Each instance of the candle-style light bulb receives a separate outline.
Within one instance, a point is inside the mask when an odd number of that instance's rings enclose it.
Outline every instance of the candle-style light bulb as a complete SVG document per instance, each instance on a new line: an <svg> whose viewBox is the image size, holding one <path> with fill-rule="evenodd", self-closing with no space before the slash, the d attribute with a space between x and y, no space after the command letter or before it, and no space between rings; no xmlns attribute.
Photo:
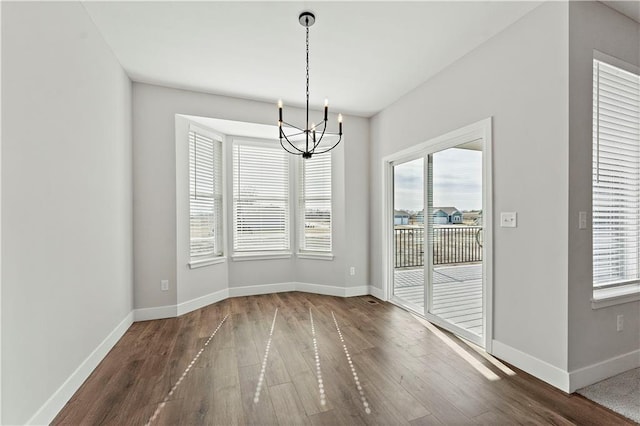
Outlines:
<svg viewBox="0 0 640 426"><path fill-rule="evenodd" d="M324 108L324 121L326 122L328 118L328 99L325 99Z"/></svg>
<svg viewBox="0 0 640 426"><path fill-rule="evenodd" d="M343 119L342 114L339 114L338 116L339 130L339 134L342 135L342 123Z"/></svg>
<svg viewBox="0 0 640 426"><path fill-rule="evenodd" d="M279 122L281 123L283 120L283 109L282 111L283 105L282 100L280 100L278 101L279 115Z"/></svg>

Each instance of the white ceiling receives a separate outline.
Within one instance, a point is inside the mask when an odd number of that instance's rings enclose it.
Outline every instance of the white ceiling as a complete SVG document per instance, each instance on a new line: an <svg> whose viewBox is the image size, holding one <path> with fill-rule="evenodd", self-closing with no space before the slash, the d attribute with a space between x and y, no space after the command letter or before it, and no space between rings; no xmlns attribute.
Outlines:
<svg viewBox="0 0 640 426"><path fill-rule="evenodd" d="M636 0L613 1L609 1L603 0L601 2L623 14L635 21L640 23L640 1Z"/></svg>
<svg viewBox="0 0 640 426"><path fill-rule="evenodd" d="M331 111L370 116L386 107L538 6L539 2L302 2L83 2L85 7L132 80L225 95L274 102L282 98L285 104L303 106L305 92L304 29L298 22L298 13L311 9L316 15L316 23L310 30L310 87L312 107L321 108L325 98L329 98Z"/></svg>

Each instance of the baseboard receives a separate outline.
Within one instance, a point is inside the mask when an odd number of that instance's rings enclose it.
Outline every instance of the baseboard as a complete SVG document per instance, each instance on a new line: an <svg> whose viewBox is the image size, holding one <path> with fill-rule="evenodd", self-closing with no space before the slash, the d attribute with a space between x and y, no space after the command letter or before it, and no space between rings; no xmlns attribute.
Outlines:
<svg viewBox="0 0 640 426"><path fill-rule="evenodd" d="M219 291L181 303L177 305L177 316L179 316L188 313L206 306L229 298L229 289L224 289Z"/></svg>
<svg viewBox="0 0 640 426"><path fill-rule="evenodd" d="M565 392L570 393L569 378L569 373L546 362L496 340L492 340L492 355L503 360Z"/></svg>
<svg viewBox="0 0 640 426"><path fill-rule="evenodd" d="M332 286L333 285L304 283L298 282L294 290L304 292L341 297L347 297L360 296L369 294L367 286L350 287Z"/></svg>
<svg viewBox="0 0 640 426"><path fill-rule="evenodd" d="M235 287L229 287L229 297L236 297L257 295L282 292L295 291L297 283L293 282L289 282L285 283L278 283L259 285Z"/></svg>
<svg viewBox="0 0 640 426"><path fill-rule="evenodd" d="M66 380L27 422L28 425L37 425L50 424L55 417L103 359L129 328L134 320L133 310L123 319Z"/></svg>
<svg viewBox="0 0 640 426"><path fill-rule="evenodd" d="M368 287L368 294L372 295L380 300L385 300L384 297L384 293L383 289L370 285Z"/></svg>
<svg viewBox="0 0 640 426"><path fill-rule="evenodd" d="M343 297L350 297L370 294L370 286L346 287L337 286L322 284L317 284L298 282L289 282L285 283L279 283L253 286L229 287L229 297L248 296L281 292L298 291L324 295Z"/></svg>
<svg viewBox="0 0 640 426"><path fill-rule="evenodd" d="M134 321L138 322L143 321L176 317L217 302L233 297L249 296L274 293L294 291L298 291L342 297L349 297L366 295L370 294L382 300L383 296L382 290L372 286L343 287L337 286L296 282L285 282L251 286L231 287L193 299L184 302L177 305L170 305L151 308L145 308L135 309L134 314Z"/></svg>
<svg viewBox="0 0 640 426"><path fill-rule="evenodd" d="M575 370L569 373L570 393L579 389L629 370L640 367L640 349L628 353L617 356L595 364Z"/></svg>
<svg viewBox="0 0 640 426"><path fill-rule="evenodd" d="M348 287L344 289L345 291L344 296L347 297L351 297L368 295L370 294L369 290L369 286L365 285L364 286L350 287Z"/></svg>
<svg viewBox="0 0 640 426"><path fill-rule="evenodd" d="M151 320L170 318L176 317L178 314L176 305L166 305L168 306L163 306L148 308L140 308L134 310L134 320L135 322Z"/></svg>
<svg viewBox="0 0 640 426"><path fill-rule="evenodd" d="M320 284L313 284L309 283L295 282L295 291L299 291L304 292L332 296L345 297L346 293L346 288L344 287Z"/></svg>

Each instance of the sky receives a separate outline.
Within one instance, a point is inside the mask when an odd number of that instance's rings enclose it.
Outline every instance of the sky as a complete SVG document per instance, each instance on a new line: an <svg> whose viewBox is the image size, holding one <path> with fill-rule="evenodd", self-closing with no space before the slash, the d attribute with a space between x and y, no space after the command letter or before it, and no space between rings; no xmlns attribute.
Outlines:
<svg viewBox="0 0 640 426"><path fill-rule="evenodd" d="M453 206L460 210L480 210L482 206L482 151L452 148L433 154L433 163L434 185L433 192L434 206L441 207ZM423 160L422 158L398 165L394 169L395 209L419 211L423 209Z"/></svg>

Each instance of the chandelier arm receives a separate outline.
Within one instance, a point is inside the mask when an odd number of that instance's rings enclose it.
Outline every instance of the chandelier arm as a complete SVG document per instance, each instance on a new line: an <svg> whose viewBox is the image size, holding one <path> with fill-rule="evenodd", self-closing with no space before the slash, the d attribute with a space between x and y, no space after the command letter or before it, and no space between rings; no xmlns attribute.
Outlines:
<svg viewBox="0 0 640 426"><path fill-rule="evenodd" d="M282 130L282 128L280 128L281 135L280 142L284 149L284 146L282 142L282 137L284 137L284 139L289 145L290 146L300 153L301 153L305 152L303 151L298 148L289 140L287 136ZM289 152L292 152L288 150L286 150Z"/></svg>
<svg viewBox="0 0 640 426"><path fill-rule="evenodd" d="M322 140L322 139L324 135L324 131L323 133L318 140L314 143L313 147L310 152L315 153L316 148L317 148Z"/></svg>
<svg viewBox="0 0 640 426"><path fill-rule="evenodd" d="M321 126L323 126L323 133L325 129L326 131L327 126L327 122L326 120L322 120L318 122L320 124L318 124L313 128L317 129Z"/></svg>
<svg viewBox="0 0 640 426"><path fill-rule="evenodd" d="M321 121L320 121L311 128L310 129L311 131L315 131L320 132L321 130L323 135L325 131L327 126L326 122L323 120ZM322 126L322 129L319 128Z"/></svg>
<svg viewBox="0 0 640 426"><path fill-rule="evenodd" d="M304 151L298 148L293 144L288 141L287 140L288 145L296 151L297 151L297 154L301 154L305 152ZM287 151L291 152L290 150ZM282 145L282 142L281 143Z"/></svg>
<svg viewBox="0 0 640 426"><path fill-rule="evenodd" d="M325 133L327 126L327 121L323 121L324 126L323 127L322 132L319 138L315 144L314 145L312 151L313 152L315 153L316 148L318 147L325 134Z"/></svg>
<svg viewBox="0 0 640 426"><path fill-rule="evenodd" d="M280 143L281 147L288 153L294 155L302 155L302 151L298 152L295 152L291 151L285 147L281 138ZM288 143L292 146L294 146L290 144L291 143ZM294 147L295 149L295 146Z"/></svg>
<svg viewBox="0 0 640 426"><path fill-rule="evenodd" d="M290 134L288 135L289 139L291 137L302 135L306 133L303 131L299 131L301 132Z"/></svg>
<svg viewBox="0 0 640 426"><path fill-rule="evenodd" d="M340 142L342 137L340 134L340 137L338 141L332 146L328 149L324 151L318 152L314 152L314 154L323 154L328 152L335 148Z"/></svg>
<svg viewBox="0 0 640 426"><path fill-rule="evenodd" d="M314 145L311 151L312 153L316 153L316 150L320 143L322 139L322 137L320 137L316 143Z"/></svg>
<svg viewBox="0 0 640 426"><path fill-rule="evenodd" d="M294 128L304 133L305 131L305 130L298 127L290 123L283 121L282 120L282 124L292 128Z"/></svg>
<svg viewBox="0 0 640 426"><path fill-rule="evenodd" d="M329 134L331 133L326 133L327 124L327 120L323 120L323 125L322 132L319 138L314 144L311 150L310 151L311 153L315 153L315 151L321 142L325 134Z"/></svg>

